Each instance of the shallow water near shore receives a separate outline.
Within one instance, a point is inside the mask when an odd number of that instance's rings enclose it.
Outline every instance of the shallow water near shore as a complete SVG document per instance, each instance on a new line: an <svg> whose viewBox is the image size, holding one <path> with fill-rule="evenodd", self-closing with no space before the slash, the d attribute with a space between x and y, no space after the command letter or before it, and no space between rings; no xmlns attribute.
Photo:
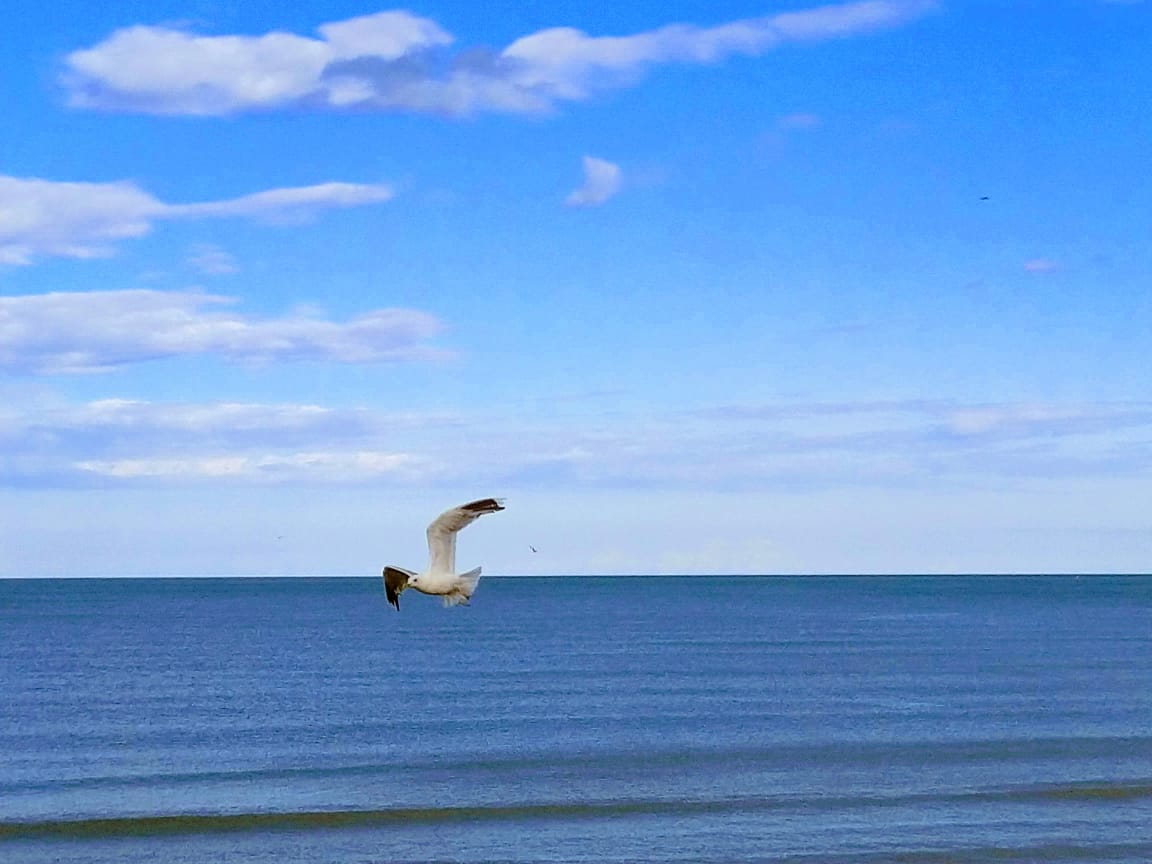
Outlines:
<svg viewBox="0 0 1152 864"><path fill-rule="evenodd" d="M0 580L0 860L7 862L389 862L393 861L624 862L1124 862L1147 864L1152 855L1152 579L1137 577L956 577L599 577L485 579L470 608L444 609L432 598L406 593L399 615L386 605L378 579Z"/></svg>

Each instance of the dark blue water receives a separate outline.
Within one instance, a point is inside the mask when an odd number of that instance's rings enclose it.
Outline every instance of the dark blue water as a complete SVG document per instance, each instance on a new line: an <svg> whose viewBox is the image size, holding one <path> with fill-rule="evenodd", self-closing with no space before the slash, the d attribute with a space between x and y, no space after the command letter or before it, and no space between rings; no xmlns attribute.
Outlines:
<svg viewBox="0 0 1152 864"><path fill-rule="evenodd" d="M434 599L407 593L399 615L386 605L377 579L0 581L0 860L7 862L333 862L362 864L398 861L684 862L1132 862L1152 862L1152 579L1126 577L1040 578L593 578L485 580L470 608L444 610Z"/></svg>

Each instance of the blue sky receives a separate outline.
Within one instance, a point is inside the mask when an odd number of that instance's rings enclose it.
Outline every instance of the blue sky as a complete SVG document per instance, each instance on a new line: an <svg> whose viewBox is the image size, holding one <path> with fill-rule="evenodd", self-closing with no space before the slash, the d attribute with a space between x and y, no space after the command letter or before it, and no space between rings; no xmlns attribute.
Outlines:
<svg viewBox="0 0 1152 864"><path fill-rule="evenodd" d="M871 0L831 3L676 0L625 4L428 2L400 9L363 2L66 2L22 5L9 19L0 95L0 575L355 574L424 561L423 526L442 508L478 496L506 496L509 510L462 536L461 563L495 573L1147 572L1152 556L1152 151L1152 3L1097 0Z"/></svg>

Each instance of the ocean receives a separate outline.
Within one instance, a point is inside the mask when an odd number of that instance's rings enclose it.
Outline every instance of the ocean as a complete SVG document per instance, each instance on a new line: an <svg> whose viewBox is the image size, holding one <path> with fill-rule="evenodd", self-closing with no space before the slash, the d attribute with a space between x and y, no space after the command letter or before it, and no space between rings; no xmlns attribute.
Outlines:
<svg viewBox="0 0 1152 864"><path fill-rule="evenodd" d="M789 864L960 864L967 862L1152 862L1152 577L594 577L485 579L468 608L444 609L436 599L407 592L397 613L386 605L379 579L101 579L0 581L0 862L106 864L493 862L785 862Z"/></svg>

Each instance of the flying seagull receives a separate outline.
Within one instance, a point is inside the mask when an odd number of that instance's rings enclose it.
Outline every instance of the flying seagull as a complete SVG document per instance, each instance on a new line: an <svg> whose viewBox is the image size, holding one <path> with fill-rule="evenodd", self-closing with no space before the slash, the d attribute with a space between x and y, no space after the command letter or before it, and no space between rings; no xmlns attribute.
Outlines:
<svg viewBox="0 0 1152 864"><path fill-rule="evenodd" d="M444 606L467 604L475 590L481 574L480 566L459 575L455 571L456 534L481 516L505 509L500 499L489 498L473 501L445 511L428 526L427 533L430 561L426 571L419 574L399 567L385 566L382 573L387 601L399 611L399 595L409 587L426 594L443 596Z"/></svg>

